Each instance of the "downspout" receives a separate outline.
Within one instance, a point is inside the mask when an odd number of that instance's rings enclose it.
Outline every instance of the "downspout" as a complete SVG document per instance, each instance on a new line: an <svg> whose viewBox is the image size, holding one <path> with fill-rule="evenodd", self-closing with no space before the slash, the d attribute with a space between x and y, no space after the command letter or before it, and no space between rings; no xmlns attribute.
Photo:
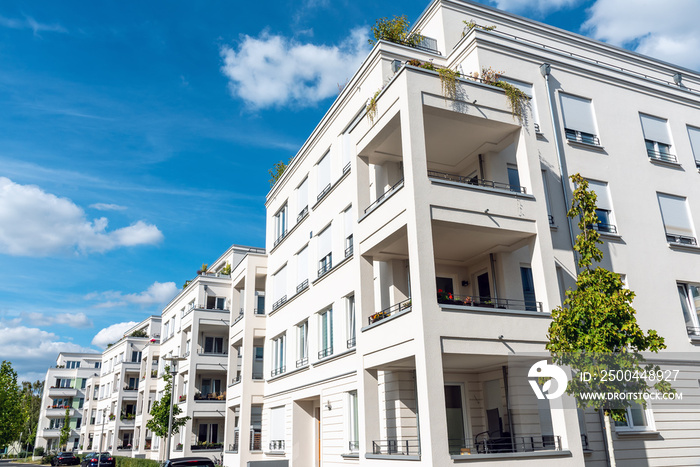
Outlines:
<svg viewBox="0 0 700 467"><path fill-rule="evenodd" d="M545 80L550 116L555 139L555 145L558 162L560 178L567 212L571 204L568 194L568 176L564 167L561 146L562 143L558 125L555 119L552 98L549 83L549 79L551 67L548 63L543 63L539 68L541 73ZM578 272L577 252L573 249L575 242L571 218L566 216L571 244L575 262L575 267Z"/></svg>
<svg viewBox="0 0 700 467"><path fill-rule="evenodd" d="M605 438L604 447L607 464L609 466L611 466L611 458L609 450L607 436L608 436L607 431L605 424L605 415L603 410L599 409L598 413L600 419L601 429Z"/></svg>
<svg viewBox="0 0 700 467"><path fill-rule="evenodd" d="M485 175L483 163L483 154L478 154L479 173L479 177L482 179L486 178L485 177Z"/></svg>

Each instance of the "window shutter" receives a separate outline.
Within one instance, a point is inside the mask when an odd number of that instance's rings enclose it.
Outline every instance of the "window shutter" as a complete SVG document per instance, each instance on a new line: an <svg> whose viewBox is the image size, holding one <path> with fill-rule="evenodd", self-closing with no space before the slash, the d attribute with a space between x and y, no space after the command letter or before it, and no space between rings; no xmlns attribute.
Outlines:
<svg viewBox="0 0 700 467"><path fill-rule="evenodd" d="M270 440L285 440L285 406L275 407L270 410L270 429L269 427Z"/></svg>
<svg viewBox="0 0 700 467"><path fill-rule="evenodd" d="M317 167L317 181L318 193L322 192L330 183L330 154L326 152L326 155L318 162Z"/></svg>
<svg viewBox="0 0 700 467"><path fill-rule="evenodd" d="M354 225L352 211L353 211L352 207L350 207L344 212L344 216L345 238L346 238L353 234L353 229Z"/></svg>
<svg viewBox="0 0 700 467"><path fill-rule="evenodd" d="M302 211L305 207L309 206L308 205L308 176L297 189L297 207L298 213Z"/></svg>
<svg viewBox="0 0 700 467"><path fill-rule="evenodd" d="M640 114L641 123L643 128L644 138L650 140L670 145L671 143L667 127L667 120L651 116Z"/></svg>
<svg viewBox="0 0 700 467"><path fill-rule="evenodd" d="M687 127L692 149L694 156L696 161L700 160L700 129L692 127Z"/></svg>
<svg viewBox="0 0 700 467"><path fill-rule="evenodd" d="M664 224L667 233L686 236L693 236L693 229L690 221L690 217L688 212L685 198L669 195L659 193L657 194Z"/></svg>
<svg viewBox="0 0 700 467"><path fill-rule="evenodd" d="M274 279L274 287L275 301L276 301L283 297L286 293L286 265L275 274Z"/></svg>
<svg viewBox="0 0 700 467"><path fill-rule="evenodd" d="M560 95L564 124L566 128L595 135L597 135L594 120L591 100L561 93Z"/></svg>
<svg viewBox="0 0 700 467"><path fill-rule="evenodd" d="M611 200L608 189L608 184L604 182L589 180L589 188L595 192L597 196L597 208L612 211L612 205Z"/></svg>
<svg viewBox="0 0 700 467"><path fill-rule="evenodd" d="M331 253L332 248L331 241L331 225L318 235L318 247L319 259L320 259Z"/></svg>
<svg viewBox="0 0 700 467"><path fill-rule="evenodd" d="M306 247L297 254L297 285L301 284L304 280L308 279L308 247Z"/></svg>

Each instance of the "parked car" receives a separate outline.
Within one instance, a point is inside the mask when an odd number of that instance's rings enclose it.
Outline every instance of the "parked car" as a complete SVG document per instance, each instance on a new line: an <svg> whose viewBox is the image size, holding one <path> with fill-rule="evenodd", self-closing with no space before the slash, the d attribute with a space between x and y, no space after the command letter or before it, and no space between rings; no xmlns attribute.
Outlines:
<svg viewBox="0 0 700 467"><path fill-rule="evenodd" d="M80 464L80 459L71 452L59 452L52 460L52 466L71 465L76 465Z"/></svg>
<svg viewBox="0 0 700 467"><path fill-rule="evenodd" d="M98 460L98 453L94 452L86 454L81 463L80 462L81 467L98 467L98 463L100 467L115 467L115 461L113 456L108 452L102 452L99 456Z"/></svg>
<svg viewBox="0 0 700 467"><path fill-rule="evenodd" d="M214 467L214 463L211 459L204 457L183 457L185 458L170 459L166 460L162 465L162 467Z"/></svg>

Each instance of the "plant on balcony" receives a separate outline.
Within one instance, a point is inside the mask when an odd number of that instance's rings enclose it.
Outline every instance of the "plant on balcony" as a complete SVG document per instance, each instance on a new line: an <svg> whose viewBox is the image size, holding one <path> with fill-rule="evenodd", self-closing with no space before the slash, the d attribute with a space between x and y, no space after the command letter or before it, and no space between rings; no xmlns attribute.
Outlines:
<svg viewBox="0 0 700 467"><path fill-rule="evenodd" d="M172 389L172 375L169 374L170 366L165 366L162 377L166 383L163 392L161 399L153 402L150 412L151 418L145 427L159 437L166 437L168 434L168 427L170 419L170 412ZM178 417L182 411L178 405L173 405L172 434L177 434L181 427L185 426L187 422L191 417L188 416Z"/></svg>
<svg viewBox="0 0 700 467"><path fill-rule="evenodd" d="M366 110L367 116L371 124L373 124L377 114L377 99L383 88L383 87L378 90L374 94L366 106Z"/></svg>
<svg viewBox="0 0 700 467"><path fill-rule="evenodd" d="M425 38L418 31L411 33L409 31L410 27L410 23L405 15L400 16L395 16L391 19L384 17L377 19L374 26L370 27L373 35L374 39L369 39L369 44L373 45L380 40L384 40L396 43L412 46L418 46Z"/></svg>
<svg viewBox="0 0 700 467"><path fill-rule="evenodd" d="M142 329L141 330L137 330L131 333L130 336L131 337L148 337L148 335L146 331Z"/></svg>
<svg viewBox="0 0 700 467"><path fill-rule="evenodd" d="M597 197L594 191L588 189L588 183L579 173L570 177L575 186L571 208L566 215L570 218L578 218L579 233L574 248L577 255L578 274L575 289L567 291L564 303L552 311L552 321L549 328L547 348L556 364L569 366L574 374L567 387L567 393L574 395L589 393L675 393L668 381L648 380L643 378L617 381L599 377L601 370L613 368L634 374L657 374L659 366L646 363L640 352L647 351L656 352L666 348L663 337L659 336L655 330L643 331L637 323L632 303L635 293L625 287L619 275L600 266L592 266L602 261L603 255L597 244L603 243L599 238L599 233L591 227L599 222L595 211ZM619 403L613 408L608 401L577 398L579 407L591 407L605 412L605 427L608 450L614 459L610 419L623 422L626 418L626 408L639 403L646 408L646 401L643 397L638 400L623 399L615 402ZM575 376L581 372L588 372L593 376L588 383Z"/></svg>
<svg viewBox="0 0 700 467"><path fill-rule="evenodd" d="M184 450L183 449L183 444L181 443L177 443L176 448L174 448L178 451Z"/></svg>
<svg viewBox="0 0 700 467"><path fill-rule="evenodd" d="M442 93L445 98L456 99L457 95L457 78L461 76L461 74L459 71L451 70L448 68L438 68L437 71L440 77L441 81Z"/></svg>
<svg viewBox="0 0 700 467"><path fill-rule="evenodd" d="M220 273L224 275L230 275L231 273L231 265L227 262L223 268L221 269Z"/></svg>
<svg viewBox="0 0 700 467"><path fill-rule="evenodd" d="M388 316L389 316L386 312L382 311L380 311L370 316L370 319L372 323L376 322L383 319Z"/></svg>
<svg viewBox="0 0 700 467"><path fill-rule="evenodd" d="M269 181L271 188L276 183L293 159L293 155L286 164L282 161L276 162L271 169L268 169L268 172L271 177Z"/></svg>
<svg viewBox="0 0 700 467"><path fill-rule="evenodd" d="M454 302L454 295L441 289L438 289L437 296L438 294L438 303L449 304L455 303Z"/></svg>
<svg viewBox="0 0 700 467"><path fill-rule="evenodd" d="M477 24L472 18L470 21L462 20L465 26L462 32L462 38L470 31L475 28L480 29L486 31L493 31L498 27L495 25L488 26L484 26Z"/></svg>
<svg viewBox="0 0 700 467"><path fill-rule="evenodd" d="M523 108L527 105L528 97L523 91L510 83L500 80L493 85L504 90L510 106L513 117L521 121L523 117Z"/></svg>
<svg viewBox="0 0 700 467"><path fill-rule="evenodd" d="M185 395L180 395L178 399L178 402L182 402L186 400L187 396Z"/></svg>
<svg viewBox="0 0 700 467"><path fill-rule="evenodd" d="M208 264L204 263L203 263L201 267L197 272L198 275L204 274L207 272L208 268Z"/></svg>
<svg viewBox="0 0 700 467"><path fill-rule="evenodd" d="M116 417L115 414L111 414L113 413L109 414L109 419L110 421L115 420Z"/></svg>
<svg viewBox="0 0 700 467"><path fill-rule="evenodd" d="M183 285L182 288L183 289L184 289L193 281L191 280L186 280Z"/></svg>

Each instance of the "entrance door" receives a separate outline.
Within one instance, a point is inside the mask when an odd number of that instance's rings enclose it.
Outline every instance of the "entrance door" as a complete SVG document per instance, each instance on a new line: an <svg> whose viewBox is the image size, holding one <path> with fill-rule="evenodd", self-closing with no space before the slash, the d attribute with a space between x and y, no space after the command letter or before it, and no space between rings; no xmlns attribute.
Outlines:
<svg viewBox="0 0 700 467"><path fill-rule="evenodd" d="M482 302L487 301L491 299L491 295L489 281L488 273L484 273L477 276L477 284L479 299Z"/></svg>
<svg viewBox="0 0 700 467"><path fill-rule="evenodd" d="M446 412L448 437L449 453L453 455L460 454L463 448L467 447L466 442L468 438L465 423L465 413L463 404L462 385L445 385L445 389Z"/></svg>

